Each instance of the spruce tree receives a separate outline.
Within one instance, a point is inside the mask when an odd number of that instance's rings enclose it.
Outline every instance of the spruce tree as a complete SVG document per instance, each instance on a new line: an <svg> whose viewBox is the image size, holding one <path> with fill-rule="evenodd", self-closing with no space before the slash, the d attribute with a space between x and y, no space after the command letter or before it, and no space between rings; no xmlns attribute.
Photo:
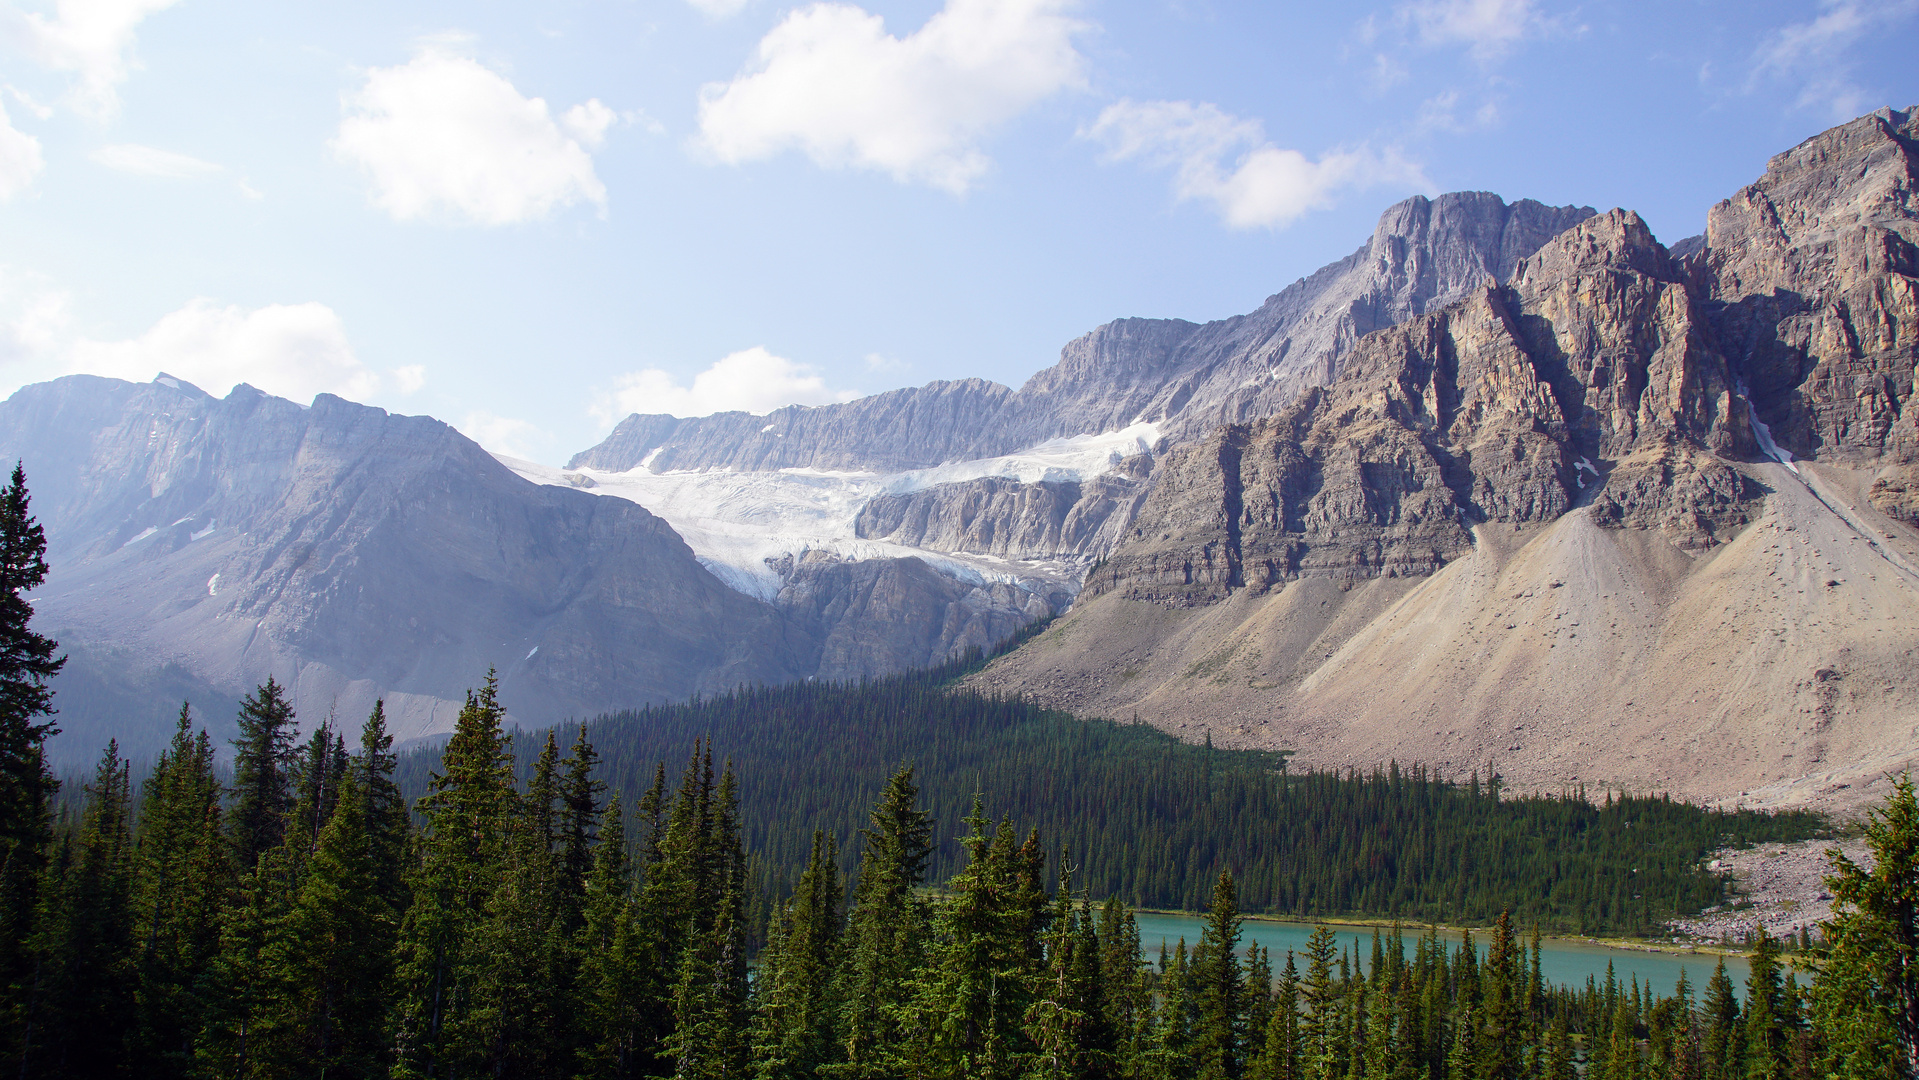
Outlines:
<svg viewBox="0 0 1919 1080"><path fill-rule="evenodd" d="M134 1057L140 1072L153 1077L187 1077L194 1066L194 1045L203 1021L202 977L220 948L219 914L233 885L232 853L222 830L221 787L214 773L214 745L206 732L192 733L190 707L183 703L174 736L145 783L141 801L132 899L137 970L138 1027Z"/></svg>
<svg viewBox="0 0 1919 1080"><path fill-rule="evenodd" d="M1237 886L1230 872L1223 869L1215 884L1204 931L1195 955L1190 982L1197 1017L1192 1038L1199 1080L1233 1080L1241 1074L1243 1063L1244 1021L1242 974L1238 953L1241 930Z"/></svg>
<svg viewBox="0 0 1919 1080"><path fill-rule="evenodd" d="M53 724L52 692L47 683L64 666L65 658L55 656L58 643L29 629L34 609L23 595L42 585L47 575L44 531L31 514L23 468L17 463L7 487L0 489L0 1019L0 1052L9 1062L24 1056L25 1017L38 1007L36 986L42 981L44 958L36 955L29 943L40 933L34 918L43 908L41 890L53 840L50 803L58 787L45 762L44 742L57 731Z"/></svg>
<svg viewBox="0 0 1919 1080"><path fill-rule="evenodd" d="M1834 897L1834 915L1824 928L1827 955L1814 980L1809 1013L1827 1038L1819 1066L1830 1075L1849 1078L1892 1076L1919 1077L1919 883L1919 802L1910 772L1893 779L1893 789L1884 806L1869 812L1864 839L1872 857L1869 869L1858 865L1837 850L1828 851L1834 871L1826 882Z"/></svg>
<svg viewBox="0 0 1919 1080"><path fill-rule="evenodd" d="M271 676L241 703L238 720L240 736L235 742L234 797L229 821L236 861L242 872L253 872L265 852L279 847L286 839L291 801L289 770L293 758L294 712L282 688Z"/></svg>
<svg viewBox="0 0 1919 1080"><path fill-rule="evenodd" d="M129 1062L131 1017L135 1009L131 906L132 860L130 770L111 740L90 784L78 834L70 840L70 852L54 864L59 873L42 892L36 943L41 976L36 994L29 998L28 1024L41 1032L23 1045L20 1076L102 1077L123 1075Z"/></svg>
<svg viewBox="0 0 1919 1080"><path fill-rule="evenodd" d="M468 1047L455 1047L451 1034L466 1031L476 957L471 955L471 938L498 884L514 797L509 742L502 729L504 711L497 700L497 679L491 671L479 691L470 692L442 755L442 772L433 774L418 808L427 823L420 841L420 858L412 884L413 901L402 923L397 952L397 1071L400 1075L445 1076Z"/></svg>
<svg viewBox="0 0 1919 1080"><path fill-rule="evenodd" d="M1336 1080L1341 1053L1339 1034L1343 1026L1341 988L1334 982L1333 967L1338 948L1336 936L1329 926L1320 925L1315 928L1306 945L1307 970L1300 984L1301 1016L1299 1027L1298 1059L1302 1080Z"/></svg>
<svg viewBox="0 0 1919 1080"><path fill-rule="evenodd" d="M868 1080L891 1075L901 1047L903 1019L925 948L926 909L916 890L924 881L932 849L930 814L921 808L912 766L898 770L885 785L862 833L861 864L846 936L846 959L837 994L841 1011L838 1029L844 1047L843 1064L832 1069L832 1075L850 1080Z"/></svg>
<svg viewBox="0 0 1919 1080"><path fill-rule="evenodd" d="M834 1029L840 1013L833 995L843 936L842 888L837 862L837 847L823 831L815 829L809 860L790 901L775 915L776 938L762 954L757 994L753 1044L754 1074L767 1080L818 1076L820 1067L835 1062L840 1046Z"/></svg>
<svg viewBox="0 0 1919 1080"><path fill-rule="evenodd" d="M389 1066L387 1020L393 949L399 919L384 894L379 845L369 827L368 801L351 775L340 785L337 807L322 829L297 896L266 950L266 966L271 973L270 1004L263 1027L259 1057L266 1074L361 1077L379 1076Z"/></svg>
<svg viewBox="0 0 1919 1080"><path fill-rule="evenodd" d="M1740 1009L1722 958L1717 964L1702 1001L1704 1034L1702 1041L1703 1072L1704 1080L1744 1080L1743 1049L1739 1029Z"/></svg>
<svg viewBox="0 0 1919 1080"><path fill-rule="evenodd" d="M1751 1080L1784 1080L1790 1067L1790 1046L1777 943L1761 923L1750 960L1746 1007L1742 1032L1746 1075Z"/></svg>

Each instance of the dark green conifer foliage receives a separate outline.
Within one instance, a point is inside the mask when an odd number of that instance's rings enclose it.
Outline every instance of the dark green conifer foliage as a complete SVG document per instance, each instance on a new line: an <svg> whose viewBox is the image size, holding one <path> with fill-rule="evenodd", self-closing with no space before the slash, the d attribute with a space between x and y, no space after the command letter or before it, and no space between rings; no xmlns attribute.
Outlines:
<svg viewBox="0 0 1919 1080"><path fill-rule="evenodd" d="M1825 927L1826 957L1812 988L1810 1017L1827 1038L1817 1066L1827 1075L1848 1078L1919 1077L1919 801L1909 772L1893 779L1894 789L1884 806L1870 813L1864 836L1873 861L1867 870L1835 850L1828 853L1834 864L1828 887L1835 897L1833 918Z"/></svg>
<svg viewBox="0 0 1919 1080"><path fill-rule="evenodd" d="M24 1047L20 1075L86 1078L125 1075L129 1061L131 1026L125 1020L134 1013L131 890L132 862L130 771L111 741L91 782L78 832L63 844L66 849L53 865L58 874L42 891L35 947L42 960L38 994L33 995L27 1021L41 1033Z"/></svg>
<svg viewBox="0 0 1919 1080"><path fill-rule="evenodd" d="M214 747L207 732L192 733L190 708L183 703L174 737L146 781L141 800L132 903L138 976L136 993L139 1020L134 1057L138 1072L155 1078L188 1076L194 1065L194 1046L203 1022L202 978L220 947L219 913L234 883L231 850L222 829L221 787L214 773Z"/></svg>
<svg viewBox="0 0 1919 1080"><path fill-rule="evenodd" d="M840 1010L834 996L834 978L841 960L843 935L843 894L834 842L822 831L815 830L811 856L790 900L774 916L774 933L762 955L755 999L756 1014L753 1037L754 1074L767 1080L790 1080L818 1076L821 1066L834 1063L841 1048L835 1029Z"/></svg>
<svg viewBox="0 0 1919 1080"><path fill-rule="evenodd" d="M34 610L23 595L43 583L47 574L44 532L32 515L22 467L17 463L7 487L0 489L0 1017L9 1021L0 1027L0 1053L10 1062L24 1054L25 1017L37 1009L37 990L45 960L27 946L38 934L34 915L43 908L40 894L53 836L50 803L58 786L44 764L44 740L55 733L49 681L66 662L55 654L58 643L29 629Z"/></svg>
<svg viewBox="0 0 1919 1080"><path fill-rule="evenodd" d="M352 760L349 771L364 802L366 824L380 894L392 912L405 913L410 901L404 871L412 821L404 798L394 778L397 757L392 753L393 739L386 728L383 700L377 700L363 727L359 751Z"/></svg>
<svg viewBox="0 0 1919 1080"><path fill-rule="evenodd" d="M417 809L426 821L420 841L420 861L412 889L414 900L402 923L397 956L397 1075L444 1077L464 1062L462 1056L485 1050L456 1043L452 1035L469 1036L474 1029L468 1022L477 958L468 953L473 930L483 921L503 864L507 825L515 799L508 739L501 729L504 712L497 699L497 678L490 672L480 691L470 693L442 755L443 772L435 774Z"/></svg>
<svg viewBox="0 0 1919 1080"><path fill-rule="evenodd" d="M687 938L673 988L673 1030L667 1044L676 1077L715 1080L745 1075L747 1059L747 965L744 914L746 867L738 816L737 783L729 762L716 791L713 787L711 751L706 749L689 829L684 836L684 856L691 865L687 895L695 907L687 921Z"/></svg>
<svg viewBox="0 0 1919 1080"><path fill-rule="evenodd" d="M1255 1080L1300 1080L1300 1032L1299 1027L1300 981L1293 952L1289 951L1275 991L1274 1007L1263 1034L1264 1046L1252 1072Z"/></svg>
<svg viewBox="0 0 1919 1080"><path fill-rule="evenodd" d="M1196 1019L1192 1039L1199 1080L1233 1080L1241 1075L1243 1065L1244 1021L1242 970L1238 954L1241 931L1236 885L1230 871L1222 871L1215 885L1203 935L1194 955L1189 984L1194 1001Z"/></svg>
<svg viewBox="0 0 1919 1080"><path fill-rule="evenodd" d="M559 794L559 898L561 927L567 934L577 934L583 925L586 887L594 862L594 849L606 785L593 777L600 758L587 737L586 725L581 725L564 765Z"/></svg>
<svg viewBox="0 0 1919 1080"><path fill-rule="evenodd" d="M23 595L42 585L49 571L44 558L46 543L43 529L30 512L30 500L21 465L17 463L7 486L0 490L0 845L8 855L22 846L29 852L44 841L42 818L51 787L40 753L45 739L58 731L53 725L52 690L46 683L63 668L66 658L54 656L58 643L29 629L33 608Z"/></svg>
<svg viewBox="0 0 1919 1080"><path fill-rule="evenodd" d="M1152 1023L1152 994L1137 923L1132 911L1118 897L1109 897L1101 907L1097 929L1102 989L1101 1002L1112 1039L1118 1068L1122 1075L1134 1075L1134 1066L1144 1054Z"/></svg>
<svg viewBox="0 0 1919 1080"><path fill-rule="evenodd" d="M1522 1080L1522 1052L1530 1040L1525 1004L1526 980L1522 963L1523 949L1520 945L1509 914L1502 912L1496 923L1482 978L1484 1005L1482 1016L1483 1028L1478 1074L1481 1080Z"/></svg>
<svg viewBox="0 0 1919 1080"><path fill-rule="evenodd" d="M1342 991L1334 979L1333 968L1337 953L1337 938L1329 926L1317 926L1307 943L1305 954L1307 968L1300 985L1300 1018L1297 1055L1301 1080L1331 1080L1340 1075L1343 1056L1339 1035L1344 1026Z"/></svg>
<svg viewBox="0 0 1919 1080"><path fill-rule="evenodd" d="M932 847L930 815L920 804L912 766L897 770L887 782L861 834L862 857L846 939L846 961L838 981L841 1015L838 1028L844 1049L844 1064L831 1069L833 1075L850 1080L865 1080L892 1075L902 1050L912 980L922 964L927 910L917 891L925 879Z"/></svg>
<svg viewBox="0 0 1919 1080"><path fill-rule="evenodd" d="M1777 943L1761 923L1751 956L1743 1030L1745 1074L1750 1080L1785 1080L1790 1066L1790 1042L1787 1024L1787 1009L1779 967L1779 952Z"/></svg>
<svg viewBox="0 0 1919 1080"><path fill-rule="evenodd" d="M229 820L236 861L242 873L254 871L264 853L281 846L287 835L291 797L288 771L293 759L294 712L282 688L271 676L241 703L238 720L240 735L235 741L234 798Z"/></svg>
<svg viewBox="0 0 1919 1080"><path fill-rule="evenodd" d="M370 829L367 798L351 775L340 785L336 809L326 820L296 897L266 950L265 962L273 980L262 1026L260 1058L263 1075L358 1078L382 1076L389 1066L387 1021L393 949L399 920L384 894L380 847Z"/></svg>
<svg viewBox="0 0 1919 1080"><path fill-rule="evenodd" d="M1705 997L1702 1002L1704 1035L1702 1041L1703 1071L1704 1080L1737 1080L1744 1077L1743 1041L1739 1027L1740 1011L1731 980L1721 959L1707 985Z"/></svg>

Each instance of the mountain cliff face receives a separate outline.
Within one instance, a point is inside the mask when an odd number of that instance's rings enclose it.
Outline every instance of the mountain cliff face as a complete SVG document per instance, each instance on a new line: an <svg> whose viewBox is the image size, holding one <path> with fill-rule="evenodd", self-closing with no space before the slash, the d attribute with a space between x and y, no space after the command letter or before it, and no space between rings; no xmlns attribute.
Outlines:
<svg viewBox="0 0 1919 1080"><path fill-rule="evenodd" d="M166 669L184 671L233 700L271 673L291 687L301 714L313 721L333 710L356 720L382 695L401 737L447 729L465 693L491 667L499 668L503 701L522 723L541 723L753 681L784 681L810 674L805 657L818 646L771 608L720 584L665 524L637 505L524 482L450 427L428 418L394 416L323 394L308 409L241 386L221 401L166 376L148 385L76 376L25 388L0 405L0 453L24 462L54 573L35 597L37 626L90 654L113 653L134 680Z"/></svg>
<svg viewBox="0 0 1919 1080"><path fill-rule="evenodd" d="M1914 420L1907 412L1919 347L1915 293L1914 114L1885 111L1826 133L1773 160L1764 178L1713 210L1703 244L1675 260L1629 211L1594 216L1519 261L1507 282L1358 341L1336 379L1268 419L1227 426L1165 458L1131 531L1092 574L1068 619L979 678L1081 711L1126 715L1246 744L1287 746L1320 765L1410 758L1463 768L1493 763L1513 781L1548 786L1578 777L1732 797L1771 786L1774 799L1831 795L1919 752L1909 720L1919 696L1902 675L1919 646L1919 551L1913 542Z"/></svg>

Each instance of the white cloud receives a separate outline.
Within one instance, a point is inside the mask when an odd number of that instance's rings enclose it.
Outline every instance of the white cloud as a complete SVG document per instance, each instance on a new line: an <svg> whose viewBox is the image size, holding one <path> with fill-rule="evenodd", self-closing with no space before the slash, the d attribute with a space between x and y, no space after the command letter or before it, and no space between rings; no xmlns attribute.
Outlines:
<svg viewBox="0 0 1919 1080"><path fill-rule="evenodd" d="M138 338L112 342L76 340L64 350L67 370L143 382L163 371L186 380L215 395L222 396L242 381L266 392L304 403L322 391L361 401L378 390L381 378L358 360L336 313L321 303L277 304L249 310L200 298L163 317Z"/></svg>
<svg viewBox="0 0 1919 1080"><path fill-rule="evenodd" d="M1394 16L1401 27L1412 32L1420 44L1430 47L1465 46L1471 56L1483 63L1502 58L1525 40L1578 32L1584 28L1571 26L1565 19L1544 15L1535 0L1421 0L1396 7Z"/></svg>
<svg viewBox="0 0 1919 1080"><path fill-rule="evenodd" d="M59 0L52 17L37 13L19 14L12 20L32 55L47 68L74 73L78 80L70 95L71 105L81 114L102 120L112 117L119 108L118 88L139 65L132 57L135 29L146 16L172 6L178 0Z"/></svg>
<svg viewBox="0 0 1919 1080"><path fill-rule="evenodd" d="M28 187L43 168L44 162L40 140L13 127L4 107L0 105L0 200L6 200Z"/></svg>
<svg viewBox="0 0 1919 1080"><path fill-rule="evenodd" d="M1072 41L1087 25L1069 16L1075 0L950 0L917 31L901 39L888 33L881 17L847 3L816 3L789 14L763 39L749 67L728 84L709 84L701 91L699 143L719 161L738 164L797 148L822 167L877 170L903 182L922 182L960 195L990 166L979 144L987 134L1049 96L1084 84L1084 61Z"/></svg>
<svg viewBox="0 0 1919 1080"><path fill-rule="evenodd" d="M724 18L737 13L745 7L747 0L687 0L688 4L711 18Z"/></svg>
<svg viewBox="0 0 1919 1080"><path fill-rule="evenodd" d="M611 110L595 99L572 107L555 120L543 98L524 98L507 79L473 60L429 47L405 65L370 71L363 85L343 101L345 116L331 145L338 154L359 166L373 182L373 202L399 221L441 215L485 225L500 225L548 217L554 210L585 201L605 207L606 193L590 159L615 117Z"/></svg>
<svg viewBox="0 0 1919 1080"><path fill-rule="evenodd" d="M763 414L787 405L818 405L851 400L861 395L855 390L830 390L823 376L812 367L782 358L758 346L726 356L694 377L690 385L681 386L670 373L655 368L620 376L615 390L591 406L590 413L605 424L631 413L662 414L693 418L727 410Z"/></svg>
<svg viewBox="0 0 1919 1080"><path fill-rule="evenodd" d="M1212 203L1229 226L1243 228L1284 226L1307 212L1330 205L1335 194L1343 189L1395 183L1423 189L1431 187L1418 166L1393 151L1377 152L1365 147L1329 151L1316 161L1295 150L1276 147L1267 141L1259 121L1237 118L1211 104L1180 101L1135 102L1126 99L1109 106L1083 135L1106 143L1108 160L1139 159L1176 170L1172 188L1178 200L1196 199Z"/></svg>
<svg viewBox="0 0 1919 1080"><path fill-rule="evenodd" d="M489 451L521 459L534 459L537 446L551 442L550 436L531 422L515 418L499 416L485 411L472 411L456 427L465 435Z"/></svg>
<svg viewBox="0 0 1919 1080"><path fill-rule="evenodd" d="M1879 34L1919 13L1919 0L1822 0L1819 15L1805 22L1790 24L1772 33L1757 52L1749 91L1760 79L1802 80L1797 106L1824 110L1836 121L1857 116L1873 104L1870 93L1856 84L1846 53L1870 34Z"/></svg>
<svg viewBox="0 0 1919 1080"><path fill-rule="evenodd" d="M187 155L136 144L117 144L100 147L89 156L97 163L115 170L134 174L170 178L194 178L223 172L222 167Z"/></svg>
<svg viewBox="0 0 1919 1080"><path fill-rule="evenodd" d="M397 391L403 395L415 393L426 384L426 370L424 365L407 365L395 369L392 373Z"/></svg>

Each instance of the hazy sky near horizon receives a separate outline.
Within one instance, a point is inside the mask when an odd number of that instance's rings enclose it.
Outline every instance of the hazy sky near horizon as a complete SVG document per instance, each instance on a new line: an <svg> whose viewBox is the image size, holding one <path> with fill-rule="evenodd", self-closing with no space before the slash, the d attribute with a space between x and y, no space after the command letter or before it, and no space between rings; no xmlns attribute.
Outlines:
<svg viewBox="0 0 1919 1080"><path fill-rule="evenodd" d="M1919 0L1675 0L1669 3L1435 0L1343 5L1207 0L857 0L594 0L258 4L219 0L0 0L0 391L75 371L146 380L163 369L221 395L240 380L304 402L321 391L451 422L493 450L559 463L634 410L684 415L830 401L935 379L976 376L1018 385L1089 328L1122 315L1214 319L1238 313L1363 242L1382 208L1409 195L1458 190L1638 211L1667 242L1701 231L1708 207L1761 174L1768 156L1874 107L1919 104Z"/></svg>

